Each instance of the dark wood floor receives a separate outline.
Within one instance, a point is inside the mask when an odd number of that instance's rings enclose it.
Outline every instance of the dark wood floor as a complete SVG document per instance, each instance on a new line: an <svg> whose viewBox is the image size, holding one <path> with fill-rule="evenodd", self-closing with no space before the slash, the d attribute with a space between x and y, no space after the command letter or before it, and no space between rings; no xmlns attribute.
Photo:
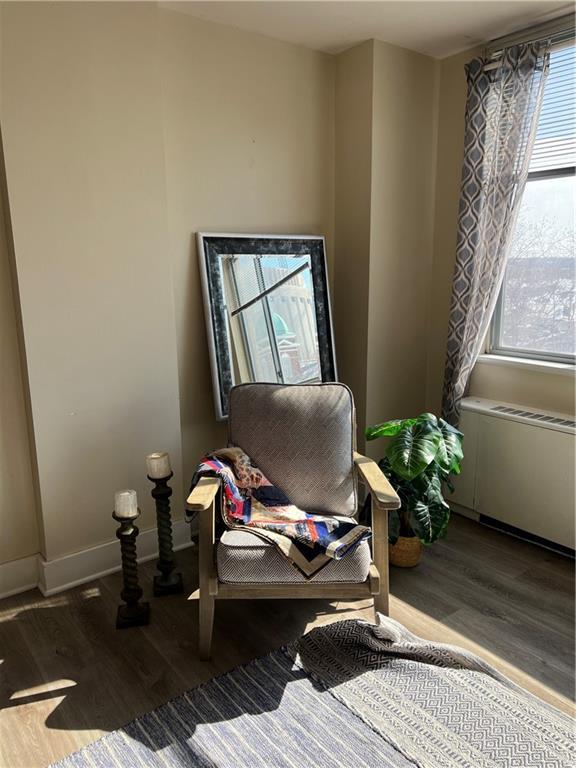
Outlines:
<svg viewBox="0 0 576 768"><path fill-rule="evenodd" d="M115 574L49 599L34 591L0 602L0 767L44 766L191 687L238 664L269 651L318 624L353 617L372 618L370 602L342 603L322 601L233 601L217 603L213 661L203 664L196 659L197 605L179 596L153 600L151 626L119 632L113 628L121 577ZM568 712L574 689L574 566L570 560L456 516L452 522L448 538L426 551L422 564L415 570L391 569L392 615L420 636L461 645L474 650L526 688ZM191 548L177 555L191 593L195 587L195 552ZM154 567L151 562L140 569L145 589L149 595Z"/></svg>

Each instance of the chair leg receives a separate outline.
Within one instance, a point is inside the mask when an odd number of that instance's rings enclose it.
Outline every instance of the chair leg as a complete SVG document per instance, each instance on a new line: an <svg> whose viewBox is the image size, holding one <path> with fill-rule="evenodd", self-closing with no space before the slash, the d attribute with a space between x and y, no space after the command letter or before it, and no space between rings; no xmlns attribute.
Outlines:
<svg viewBox="0 0 576 768"><path fill-rule="evenodd" d="M385 615L389 615L389 575L388 552L388 511L377 507L374 500L374 496L372 496L372 533L373 559L380 576L380 593L374 596L374 607L375 613L381 613Z"/></svg>
<svg viewBox="0 0 576 768"><path fill-rule="evenodd" d="M375 614L380 613L389 616L389 597L387 593L382 593L382 585L381 588L381 592L374 596L374 610Z"/></svg>
<svg viewBox="0 0 576 768"><path fill-rule="evenodd" d="M213 501L210 509L201 513L199 524L199 658L206 661L210 658L213 626L215 597L210 588L214 565L213 560L214 556L215 524L214 515L215 509Z"/></svg>
<svg viewBox="0 0 576 768"><path fill-rule="evenodd" d="M202 660L209 660L211 655L211 648L214 617L215 601L214 596L209 594L207 589L201 589L199 599L199 658Z"/></svg>

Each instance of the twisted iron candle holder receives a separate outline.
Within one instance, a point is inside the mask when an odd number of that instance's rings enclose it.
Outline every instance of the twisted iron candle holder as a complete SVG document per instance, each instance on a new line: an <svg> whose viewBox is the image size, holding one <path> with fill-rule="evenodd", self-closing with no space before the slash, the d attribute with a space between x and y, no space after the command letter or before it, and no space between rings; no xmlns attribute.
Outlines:
<svg viewBox="0 0 576 768"><path fill-rule="evenodd" d="M153 478L148 475L148 479L156 485L151 492L156 504L159 557L157 565L160 574L154 577L154 596L160 596L171 594L178 594L183 592L182 574L173 572L175 567L174 560L170 506L170 498L172 494L172 490L168 484L174 473L170 472L166 478Z"/></svg>
<svg viewBox="0 0 576 768"><path fill-rule="evenodd" d="M123 580L123 588L121 592L121 598L127 604L119 606L117 614L116 628L121 629L138 626L148 625L150 609L147 602L139 603L144 591L139 586L138 579L136 541L139 531L134 522L135 518L118 517L114 512L112 517L121 525L117 530L116 535L120 542Z"/></svg>

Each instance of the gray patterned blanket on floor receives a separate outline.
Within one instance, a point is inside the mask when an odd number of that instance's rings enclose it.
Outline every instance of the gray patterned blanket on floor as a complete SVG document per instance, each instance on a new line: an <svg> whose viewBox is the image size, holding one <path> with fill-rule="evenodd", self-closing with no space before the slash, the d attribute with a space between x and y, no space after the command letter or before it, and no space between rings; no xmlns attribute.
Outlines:
<svg viewBox="0 0 576 768"><path fill-rule="evenodd" d="M415 768L572 768L576 763L574 724L570 718L518 687L476 656L462 649L419 639L391 618L380 616L378 625L360 621L344 621L316 628L284 648L235 669L192 690L58 763L59 768L104 768L110 766L144 766L220 768Z"/></svg>

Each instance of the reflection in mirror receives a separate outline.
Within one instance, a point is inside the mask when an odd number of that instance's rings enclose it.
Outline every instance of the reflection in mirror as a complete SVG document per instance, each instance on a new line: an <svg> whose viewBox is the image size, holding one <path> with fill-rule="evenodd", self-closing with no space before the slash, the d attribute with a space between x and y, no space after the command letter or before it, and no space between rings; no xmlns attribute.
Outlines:
<svg viewBox="0 0 576 768"><path fill-rule="evenodd" d="M201 234L198 238L217 415L220 419L226 417L229 388L235 384L254 381L293 384L322 382L336 379L323 238L223 235Z"/></svg>
<svg viewBox="0 0 576 768"><path fill-rule="evenodd" d="M313 296L310 256L222 255L222 266L225 305L231 331L234 377L236 382L262 381L294 384L320 382L321 378L319 351Z"/></svg>

